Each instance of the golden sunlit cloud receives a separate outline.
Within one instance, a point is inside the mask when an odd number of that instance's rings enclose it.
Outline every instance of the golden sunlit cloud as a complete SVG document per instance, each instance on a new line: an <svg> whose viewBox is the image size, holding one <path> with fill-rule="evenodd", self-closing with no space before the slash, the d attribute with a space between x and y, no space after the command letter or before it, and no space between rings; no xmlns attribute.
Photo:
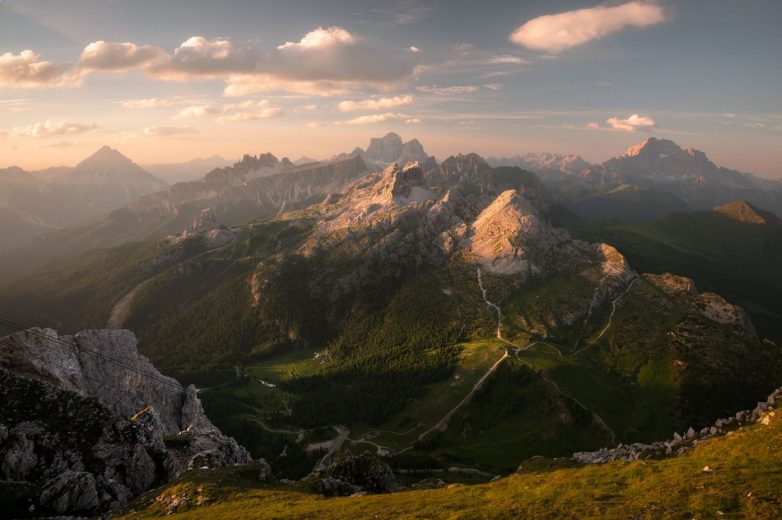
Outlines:
<svg viewBox="0 0 782 520"><path fill-rule="evenodd" d="M617 117L609 118L606 122L613 128L619 130L628 132L639 131L647 131L657 125L653 118L640 116L638 114L634 114L625 119L615 118Z"/></svg>
<svg viewBox="0 0 782 520"><path fill-rule="evenodd" d="M119 102L123 108L134 109L141 109L154 108L172 105L175 101L170 99L150 98L145 99L126 99Z"/></svg>
<svg viewBox="0 0 782 520"><path fill-rule="evenodd" d="M31 88L36 88L72 86L78 86L81 80L79 76L70 73L71 64L59 64L49 61L40 60L40 55L31 50L24 50L18 54L7 52L0 56L0 86Z"/></svg>
<svg viewBox="0 0 782 520"><path fill-rule="evenodd" d="M342 101L337 106L338 110L345 112L364 110L379 110L392 108L411 104L414 99L411 95L377 98L358 101Z"/></svg>
<svg viewBox="0 0 782 520"><path fill-rule="evenodd" d="M376 114L361 116L352 119L334 122L335 125L361 125L409 119L409 117L399 113L395 113L387 112L389 113Z"/></svg>
<svg viewBox="0 0 782 520"><path fill-rule="evenodd" d="M137 45L133 43L116 43L101 41L96 41L87 45L81 54L78 64L78 68L83 71L106 71L119 72L141 67L147 67L165 59L165 50L149 45Z"/></svg>
<svg viewBox="0 0 782 520"><path fill-rule="evenodd" d="M227 122L250 121L280 117L285 114L283 109L273 105L270 101L266 100L254 101L250 100L242 103L236 104L225 105L222 111L225 115L218 117L215 121L222 122Z"/></svg>
<svg viewBox="0 0 782 520"><path fill-rule="evenodd" d="M39 138L44 138L54 136L70 135L86 133L97 129L99 127L94 124L83 124L50 119L43 122L36 123L25 127L14 127L11 131L11 135L16 136Z"/></svg>
<svg viewBox="0 0 782 520"><path fill-rule="evenodd" d="M543 16L528 21L511 34L509 38L511 42L532 49L554 53L558 53L603 37L628 27L646 27L660 23L668 19L662 6L653 3L641 1L633 1L621 5L611 6L599 6Z"/></svg>

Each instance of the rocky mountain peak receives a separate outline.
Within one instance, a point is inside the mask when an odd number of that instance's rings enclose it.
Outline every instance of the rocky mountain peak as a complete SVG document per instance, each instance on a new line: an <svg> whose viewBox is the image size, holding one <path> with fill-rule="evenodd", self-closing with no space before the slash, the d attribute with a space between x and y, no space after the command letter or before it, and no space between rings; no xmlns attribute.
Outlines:
<svg viewBox="0 0 782 520"><path fill-rule="evenodd" d="M185 231L184 234L186 236L212 229L218 226L217 219L212 209L213 208L204 208L198 216Z"/></svg>
<svg viewBox="0 0 782 520"><path fill-rule="evenodd" d="M659 157L663 154L667 155L680 154L685 151L673 141L666 139L658 139L654 137L650 137L643 142L628 149L623 157Z"/></svg>
<svg viewBox="0 0 782 520"><path fill-rule="evenodd" d="M127 166L132 165L138 167L132 161L117 150L106 145L104 145L92 155L78 163L76 167L78 168L93 167L107 167L119 165Z"/></svg>
<svg viewBox="0 0 782 520"><path fill-rule="evenodd" d="M372 138L366 152L366 156L370 159L376 161L389 162L393 162L397 161L401 154L403 145L403 141L399 135L392 132L390 132L381 138Z"/></svg>
<svg viewBox="0 0 782 520"><path fill-rule="evenodd" d="M393 197L399 197L410 198L413 186L421 186L423 181L423 172L421 167L417 161L406 164L402 169L395 163L386 170L387 174L390 178L390 190Z"/></svg>

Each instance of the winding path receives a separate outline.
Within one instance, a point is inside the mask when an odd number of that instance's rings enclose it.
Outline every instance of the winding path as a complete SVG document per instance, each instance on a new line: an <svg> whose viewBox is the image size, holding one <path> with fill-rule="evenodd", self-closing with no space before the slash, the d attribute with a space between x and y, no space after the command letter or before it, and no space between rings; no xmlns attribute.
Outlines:
<svg viewBox="0 0 782 520"><path fill-rule="evenodd" d="M618 301L628 293L633 285L641 278L635 277L623 292L612 301L612 310L608 322L599 334L596 339L600 339L611 326L613 317L616 311Z"/></svg>

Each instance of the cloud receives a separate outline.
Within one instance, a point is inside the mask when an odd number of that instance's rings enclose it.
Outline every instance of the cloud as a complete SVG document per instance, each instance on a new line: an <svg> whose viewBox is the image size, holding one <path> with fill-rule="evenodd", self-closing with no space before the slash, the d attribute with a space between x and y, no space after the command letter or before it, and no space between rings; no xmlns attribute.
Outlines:
<svg viewBox="0 0 782 520"><path fill-rule="evenodd" d="M492 83L488 84L484 84L483 87L489 90L496 91L497 91L501 90L505 88L505 85L500 83Z"/></svg>
<svg viewBox="0 0 782 520"><path fill-rule="evenodd" d="M324 97L350 94L361 88L361 84L357 82L311 81L298 81L279 78L273 75L265 74L240 74L228 76L226 84L223 94L228 97L241 97L272 92L287 92Z"/></svg>
<svg viewBox="0 0 782 520"><path fill-rule="evenodd" d="M192 135L199 132L192 126L148 126L143 131L144 135L151 137L166 137L186 135Z"/></svg>
<svg viewBox="0 0 782 520"><path fill-rule="evenodd" d="M360 101L342 101L337 105L338 111L347 112L362 110L382 110L411 104L414 99L410 94L404 96L386 97L371 99Z"/></svg>
<svg viewBox="0 0 782 520"><path fill-rule="evenodd" d="M250 100L242 103L225 105L222 110L225 115L218 117L215 121L222 122L226 122L249 121L280 117L285 114L282 108L273 105L270 101L266 100L254 101Z"/></svg>
<svg viewBox="0 0 782 520"><path fill-rule="evenodd" d="M56 141L49 144L43 145L43 148L56 148L60 149L69 148L75 145L75 143L70 141L60 140L62 141Z"/></svg>
<svg viewBox="0 0 782 520"><path fill-rule="evenodd" d="M388 121L405 120L409 119L408 117L402 114L387 112L389 113L376 114L361 116L348 120L334 122L335 125L358 125L379 123Z"/></svg>
<svg viewBox="0 0 782 520"><path fill-rule="evenodd" d="M469 94L479 92L479 87L472 85L441 87L434 86L422 86L416 87L419 91L437 95L458 94Z"/></svg>
<svg viewBox="0 0 782 520"><path fill-rule="evenodd" d="M415 124L422 123L422 120L418 118L412 118L405 120L405 123L408 124Z"/></svg>
<svg viewBox="0 0 782 520"><path fill-rule="evenodd" d="M74 86L79 84L81 78L71 73L71 64L57 64L53 62L40 60L40 55L31 50L24 50L18 54L7 52L0 56L0 86L33 88L38 87L53 87Z"/></svg>
<svg viewBox="0 0 782 520"><path fill-rule="evenodd" d="M302 107L305 110L310 111L314 110L318 108L318 105L316 104L309 104Z"/></svg>
<svg viewBox="0 0 782 520"><path fill-rule="evenodd" d="M594 122L591 122L586 125L587 129L595 130L600 128L598 123Z"/></svg>
<svg viewBox="0 0 782 520"><path fill-rule="evenodd" d="M417 22L427 18L432 11L431 7L423 5L417 0L402 0L396 4L388 7L371 9L370 12L377 16L394 24L399 24L403 25Z"/></svg>
<svg viewBox="0 0 782 520"><path fill-rule="evenodd" d="M409 49L411 52L416 53L420 53L421 51L418 47L414 46L410 46Z"/></svg>
<svg viewBox="0 0 782 520"><path fill-rule="evenodd" d="M309 128L321 128L327 126L325 123L321 122L309 122L305 125Z"/></svg>
<svg viewBox="0 0 782 520"><path fill-rule="evenodd" d="M404 80L412 75L418 59L407 49L380 44L353 34L341 27L333 26L327 28L319 27L307 33L297 42L288 41L271 49L264 49L223 38L209 40L201 36L193 36L178 47L171 56L149 68L149 73L162 79L186 79L199 76L206 77L227 76L224 94L228 96L244 96L262 92L285 91L321 95L332 95L349 92L365 86L384 88Z"/></svg>
<svg viewBox="0 0 782 520"><path fill-rule="evenodd" d="M164 80L186 80L194 78L226 78L225 96L244 96L260 92L283 91L321 95L345 94L363 88L387 89L399 84L412 76L419 59L409 48L392 46L361 37L337 26L319 27L307 33L298 41L289 41L271 48L261 48L256 44L237 42L222 37L211 39L201 36L191 36L170 53L159 47L128 42L95 41L87 45L82 52L76 66L40 60L38 54L26 49L17 55L8 52L0 57L0 86L57 86L80 84L83 77L96 71L110 71L119 72L138 69L153 77Z"/></svg>
<svg viewBox="0 0 782 520"><path fill-rule="evenodd" d="M174 118L180 118L201 117L207 115L220 113L220 109L216 106L206 104L208 105L199 105L186 107L179 112Z"/></svg>
<svg viewBox="0 0 782 520"><path fill-rule="evenodd" d="M87 124L75 123L51 119L24 127L15 127L11 130L11 134L15 136L31 137L36 138L44 138L54 136L71 135L87 133L98 128L96 124Z"/></svg>
<svg viewBox="0 0 782 520"><path fill-rule="evenodd" d="M667 15L662 6L644 1L632 1L621 5L611 6L599 6L538 17L525 23L510 35L509 41L528 48L553 53L558 53L603 37L628 27L646 27L666 21Z"/></svg>
<svg viewBox="0 0 782 520"><path fill-rule="evenodd" d="M170 99L150 98L144 99L128 99L120 101L120 103L124 108L133 109L143 109L160 107L164 106L168 106L174 103L174 101Z"/></svg>
<svg viewBox="0 0 782 520"><path fill-rule="evenodd" d="M620 119L615 117L611 118L606 121L611 127L618 130L630 132L637 131L647 131L656 126L656 122L652 118L639 116L638 114L634 114L625 119Z"/></svg>
<svg viewBox="0 0 782 520"><path fill-rule="evenodd" d="M320 27L306 34L298 43L288 42L282 45L278 46L278 50L291 49L303 49L324 48L332 46L336 44L351 44L355 42L353 35L346 30L337 26L333 26L326 29Z"/></svg>
<svg viewBox="0 0 782 520"><path fill-rule="evenodd" d="M166 55L165 51L161 48L149 45L139 45L127 42L123 43L117 43L102 41L89 43L82 52L78 64L79 69L86 71L108 71L119 72L141 67L147 67L164 59Z"/></svg>
<svg viewBox="0 0 782 520"><path fill-rule="evenodd" d="M493 56L489 58L488 63L493 64L524 64L528 62L520 57L506 54L507 55L501 55Z"/></svg>

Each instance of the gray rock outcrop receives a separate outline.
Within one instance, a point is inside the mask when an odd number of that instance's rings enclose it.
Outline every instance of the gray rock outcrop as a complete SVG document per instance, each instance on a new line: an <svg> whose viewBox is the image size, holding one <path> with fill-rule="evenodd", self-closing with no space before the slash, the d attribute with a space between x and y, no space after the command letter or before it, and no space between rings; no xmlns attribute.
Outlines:
<svg viewBox="0 0 782 520"><path fill-rule="evenodd" d="M61 336L51 329L31 329L0 339L0 395L3 405L0 409L0 481L20 482L37 490L39 511L60 514L78 514L93 513L119 505L190 468L229 466L249 462L251 457L235 440L222 434L207 418L194 387L183 388L176 380L163 376L136 349L136 338L131 332L120 330L88 330L69 336Z"/></svg>

